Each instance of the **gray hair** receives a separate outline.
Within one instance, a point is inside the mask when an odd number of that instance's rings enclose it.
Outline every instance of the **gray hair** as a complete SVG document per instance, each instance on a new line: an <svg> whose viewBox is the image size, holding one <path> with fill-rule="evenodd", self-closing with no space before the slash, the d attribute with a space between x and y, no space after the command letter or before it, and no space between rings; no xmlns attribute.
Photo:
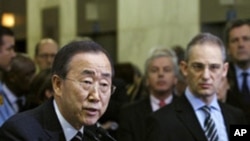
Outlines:
<svg viewBox="0 0 250 141"><path fill-rule="evenodd" d="M185 61L188 61L190 56L190 51L195 45L199 45L207 43L211 43L217 45L218 45L221 50L223 59L223 61L226 61L226 54L225 47L223 43L220 38L216 37L218 36L213 35L210 33L201 33L197 35L188 43L185 55Z"/></svg>
<svg viewBox="0 0 250 141"><path fill-rule="evenodd" d="M174 67L174 72L177 77L179 75L178 60L174 51L170 49L164 48L157 48L155 49L154 49L150 56L146 61L145 66L145 75L147 78L148 74L148 69L150 65L151 62L155 59L161 57L167 57L171 58L172 63Z"/></svg>

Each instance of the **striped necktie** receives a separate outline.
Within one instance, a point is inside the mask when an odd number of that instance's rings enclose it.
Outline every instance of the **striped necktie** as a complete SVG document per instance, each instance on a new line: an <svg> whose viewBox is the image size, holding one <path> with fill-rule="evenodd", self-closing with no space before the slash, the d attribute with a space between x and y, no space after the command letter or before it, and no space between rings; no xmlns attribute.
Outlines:
<svg viewBox="0 0 250 141"><path fill-rule="evenodd" d="M211 111L210 107L206 106L205 106L203 107L202 108L203 112L207 115L206 116L204 123L204 131L206 136L208 140L209 141L218 141L219 139L219 138L215 124L215 123L211 116Z"/></svg>
<svg viewBox="0 0 250 141"><path fill-rule="evenodd" d="M83 135L79 130L77 133L70 141L83 141Z"/></svg>

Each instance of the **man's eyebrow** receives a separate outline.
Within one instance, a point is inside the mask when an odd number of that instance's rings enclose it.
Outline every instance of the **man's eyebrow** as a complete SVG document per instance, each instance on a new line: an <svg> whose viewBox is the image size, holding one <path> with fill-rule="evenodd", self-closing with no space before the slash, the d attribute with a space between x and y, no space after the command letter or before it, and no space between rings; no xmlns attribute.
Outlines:
<svg viewBox="0 0 250 141"><path fill-rule="evenodd" d="M95 75L96 73L92 70L83 70L81 74L86 75L96 76ZM112 76L111 75L110 73L103 73L105 72L101 73L101 76L104 77L108 78Z"/></svg>
<svg viewBox="0 0 250 141"><path fill-rule="evenodd" d="M83 70L81 74L86 75L90 75L94 76L95 72L91 70Z"/></svg>
<svg viewBox="0 0 250 141"><path fill-rule="evenodd" d="M111 76L111 74L109 73L103 73L101 74L103 77L110 78Z"/></svg>

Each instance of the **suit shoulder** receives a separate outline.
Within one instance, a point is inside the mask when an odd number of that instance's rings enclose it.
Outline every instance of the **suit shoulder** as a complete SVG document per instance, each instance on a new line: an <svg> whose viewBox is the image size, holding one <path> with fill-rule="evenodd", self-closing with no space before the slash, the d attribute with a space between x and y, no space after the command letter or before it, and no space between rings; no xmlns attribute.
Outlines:
<svg viewBox="0 0 250 141"><path fill-rule="evenodd" d="M127 111L135 110L143 108L146 106L150 105L150 104L149 100L145 98L146 99L142 99L138 101L135 101L131 103L125 104L122 108L122 110Z"/></svg>
<svg viewBox="0 0 250 141"><path fill-rule="evenodd" d="M174 115L175 115L174 112L174 104L172 103L168 104L170 105L165 106L154 112L149 116L152 118L157 118L155 119L161 118L159 119L165 118L169 118Z"/></svg>

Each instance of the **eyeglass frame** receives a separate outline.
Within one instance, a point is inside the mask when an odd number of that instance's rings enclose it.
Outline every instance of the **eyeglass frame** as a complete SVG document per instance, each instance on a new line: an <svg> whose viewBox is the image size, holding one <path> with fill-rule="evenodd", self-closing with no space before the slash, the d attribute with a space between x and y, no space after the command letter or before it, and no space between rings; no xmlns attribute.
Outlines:
<svg viewBox="0 0 250 141"><path fill-rule="evenodd" d="M85 88L81 85L85 84L87 82L82 81L69 78L65 77L67 78L64 78L64 80L69 80L74 82L78 82L80 85L81 86L82 86L82 87L85 91L89 91L96 87L97 84L94 84L94 81L93 84L93 85L89 87L91 88ZM115 90L116 90L116 86L114 85L110 85L111 91L111 95L114 94ZM101 90L99 89L100 85L98 83L98 90ZM101 92L103 93L107 93L109 91L105 92Z"/></svg>
<svg viewBox="0 0 250 141"><path fill-rule="evenodd" d="M38 54L37 56L40 58L44 59L51 58L55 58L56 54L52 53L51 54L45 53L43 54Z"/></svg>

